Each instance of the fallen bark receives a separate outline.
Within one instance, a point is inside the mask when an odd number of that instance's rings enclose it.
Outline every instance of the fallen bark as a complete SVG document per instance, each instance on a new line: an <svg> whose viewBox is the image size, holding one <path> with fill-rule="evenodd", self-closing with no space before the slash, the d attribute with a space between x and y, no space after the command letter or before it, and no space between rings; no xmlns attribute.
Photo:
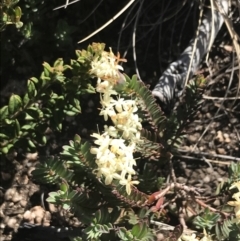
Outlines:
<svg viewBox="0 0 240 241"><path fill-rule="evenodd" d="M196 72L203 57L211 48L212 44L222 25L224 21L223 17L218 10L211 10L210 8L207 12L200 26L198 32L197 39L193 38L190 42L189 45L183 52L180 56L179 59L169 65L169 66L163 73L153 90L152 93L157 99L161 104L164 109L171 109L173 106L175 98L180 96L184 90L185 84ZM226 15L228 12L228 0L216 0L216 5L223 9Z"/></svg>

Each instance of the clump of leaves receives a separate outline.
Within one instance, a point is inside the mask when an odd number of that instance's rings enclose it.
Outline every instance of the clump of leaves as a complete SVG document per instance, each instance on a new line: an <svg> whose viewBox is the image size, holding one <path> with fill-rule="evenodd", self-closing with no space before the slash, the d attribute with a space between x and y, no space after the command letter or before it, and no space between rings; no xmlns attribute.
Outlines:
<svg viewBox="0 0 240 241"><path fill-rule="evenodd" d="M60 59L56 60L52 67L46 61L43 65L44 68L40 78L32 77L27 82L27 90L24 96L12 94L9 99L8 105L3 106L0 110L0 153L6 154L10 151L19 147L29 151L34 151L39 146L45 145L47 141L46 134L46 130L50 129L54 131L61 131L63 119L67 116L74 116L81 113L80 96L89 93L94 93L95 91L91 84L92 82L90 74L85 70L90 68L91 59L95 57L104 46L100 43L98 48L97 44L93 45L86 51L76 51L77 58L72 60L70 65L64 64L64 60Z"/></svg>
<svg viewBox="0 0 240 241"><path fill-rule="evenodd" d="M20 20L22 15L22 12L20 7L15 5L20 1L16 0L12 0L8 1L3 0L0 4L0 31L3 31L6 27L6 26L11 24L16 26L16 28L20 28L24 25L23 24Z"/></svg>

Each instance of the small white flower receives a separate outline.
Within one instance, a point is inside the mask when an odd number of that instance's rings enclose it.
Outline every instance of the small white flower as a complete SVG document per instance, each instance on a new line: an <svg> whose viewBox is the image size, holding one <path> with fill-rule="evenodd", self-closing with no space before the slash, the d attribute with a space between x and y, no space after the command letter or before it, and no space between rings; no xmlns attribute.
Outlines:
<svg viewBox="0 0 240 241"><path fill-rule="evenodd" d="M138 182L140 181L132 180L132 176L130 175L129 174L127 178L124 177L123 179L123 175L125 174L121 175L122 177L122 178L119 183L124 186L126 186L126 191L129 196L131 192L131 187L140 183Z"/></svg>
<svg viewBox="0 0 240 241"><path fill-rule="evenodd" d="M121 60L123 62L126 60L124 59L120 59L120 56L115 56L110 47L110 52L103 51L102 54L100 58L96 58L92 61L91 66L90 74L94 75L103 80L107 80L113 83L116 83L117 80L121 78L121 74L120 74L119 70L123 70L123 67L118 64Z"/></svg>
<svg viewBox="0 0 240 241"><path fill-rule="evenodd" d="M231 189L236 187L239 191L239 192L233 194L232 198L233 198L237 201L229 201L228 204L235 207L234 209L236 218L236 222L239 223L240 223L240 180L239 182L233 183L231 187L229 188Z"/></svg>

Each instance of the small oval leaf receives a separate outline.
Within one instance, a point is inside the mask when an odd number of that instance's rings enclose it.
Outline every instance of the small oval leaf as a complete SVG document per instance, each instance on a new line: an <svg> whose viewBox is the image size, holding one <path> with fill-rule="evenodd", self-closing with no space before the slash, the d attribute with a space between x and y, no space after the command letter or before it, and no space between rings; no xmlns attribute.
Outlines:
<svg viewBox="0 0 240 241"><path fill-rule="evenodd" d="M31 98L35 97L37 92L36 91L35 85L33 81L30 79L28 81L28 91L27 89L29 98Z"/></svg>
<svg viewBox="0 0 240 241"><path fill-rule="evenodd" d="M0 120L3 120L8 117L8 106L3 106L0 110Z"/></svg>
<svg viewBox="0 0 240 241"><path fill-rule="evenodd" d="M31 148L36 148L35 144L30 140L28 140L28 143Z"/></svg>
<svg viewBox="0 0 240 241"><path fill-rule="evenodd" d="M20 128L21 130L20 125L17 119L15 119L15 136L19 136L20 132Z"/></svg>
<svg viewBox="0 0 240 241"><path fill-rule="evenodd" d="M22 100L20 96L13 94L12 94L9 100L8 109L8 110L10 114L14 114L21 109L22 105Z"/></svg>

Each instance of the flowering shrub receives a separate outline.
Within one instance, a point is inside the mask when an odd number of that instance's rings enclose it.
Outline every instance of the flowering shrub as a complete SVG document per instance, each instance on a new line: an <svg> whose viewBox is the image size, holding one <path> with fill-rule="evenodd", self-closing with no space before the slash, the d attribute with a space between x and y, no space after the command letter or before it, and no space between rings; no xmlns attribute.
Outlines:
<svg viewBox="0 0 240 241"><path fill-rule="evenodd" d="M92 133L93 141L87 140L83 141L79 135L75 135L68 145L63 145L63 152L53 158L48 158L39 164L33 172L33 177L48 184L59 184L59 191L49 193L47 201L71 211L77 216L82 225L83 235L75 240L126 240L147 241L156 240L157 228L153 224L168 221L168 205L176 200L193 201L198 207L191 224L204 233L200 235L192 231L190 235L183 230L187 225L184 218L179 218L180 224L173 229L169 229L164 233L166 240L193 241L199 240L204 241L227 240L228 236L233 241L238 241L239 225L239 182L240 164L231 164L229 177L232 177L222 190L222 194L226 195L231 184L231 189L237 188L238 192L233 195L234 202L222 203L224 207L234 206L236 219L232 210L226 212L221 208L214 208L203 199L199 199L201 190L196 187L191 187L176 182L172 159L176 151L176 146L181 140L182 131L193 118L198 109L202 93L197 81L193 82L187 87L184 107L180 104L168 119L161 110L147 87L134 76L130 78L122 73L123 69L119 63L127 60L114 55L112 49L108 52L104 50L104 44L93 43L85 50L76 50L77 58L72 60L69 65L64 65L63 60L59 58L52 67L48 63L44 63L44 70L39 79L33 77L28 80L27 92L23 98L17 95L11 95L9 104L1 108L1 124L3 131L0 136L4 140L0 150L5 154L15 148L27 146L37 149L38 145L47 144L45 130L49 129L61 131L65 115L74 116L81 113L80 96L86 93L96 94L100 96L100 108L98 112L105 122L102 127L103 133L96 132ZM167 162L169 167L170 181L164 184L163 172L159 172ZM57 85L61 91L55 92L51 88L53 84ZM181 208L186 207L182 205L172 213L177 216ZM164 232L160 225L160 232ZM38 141L41 136L42 142Z"/></svg>

